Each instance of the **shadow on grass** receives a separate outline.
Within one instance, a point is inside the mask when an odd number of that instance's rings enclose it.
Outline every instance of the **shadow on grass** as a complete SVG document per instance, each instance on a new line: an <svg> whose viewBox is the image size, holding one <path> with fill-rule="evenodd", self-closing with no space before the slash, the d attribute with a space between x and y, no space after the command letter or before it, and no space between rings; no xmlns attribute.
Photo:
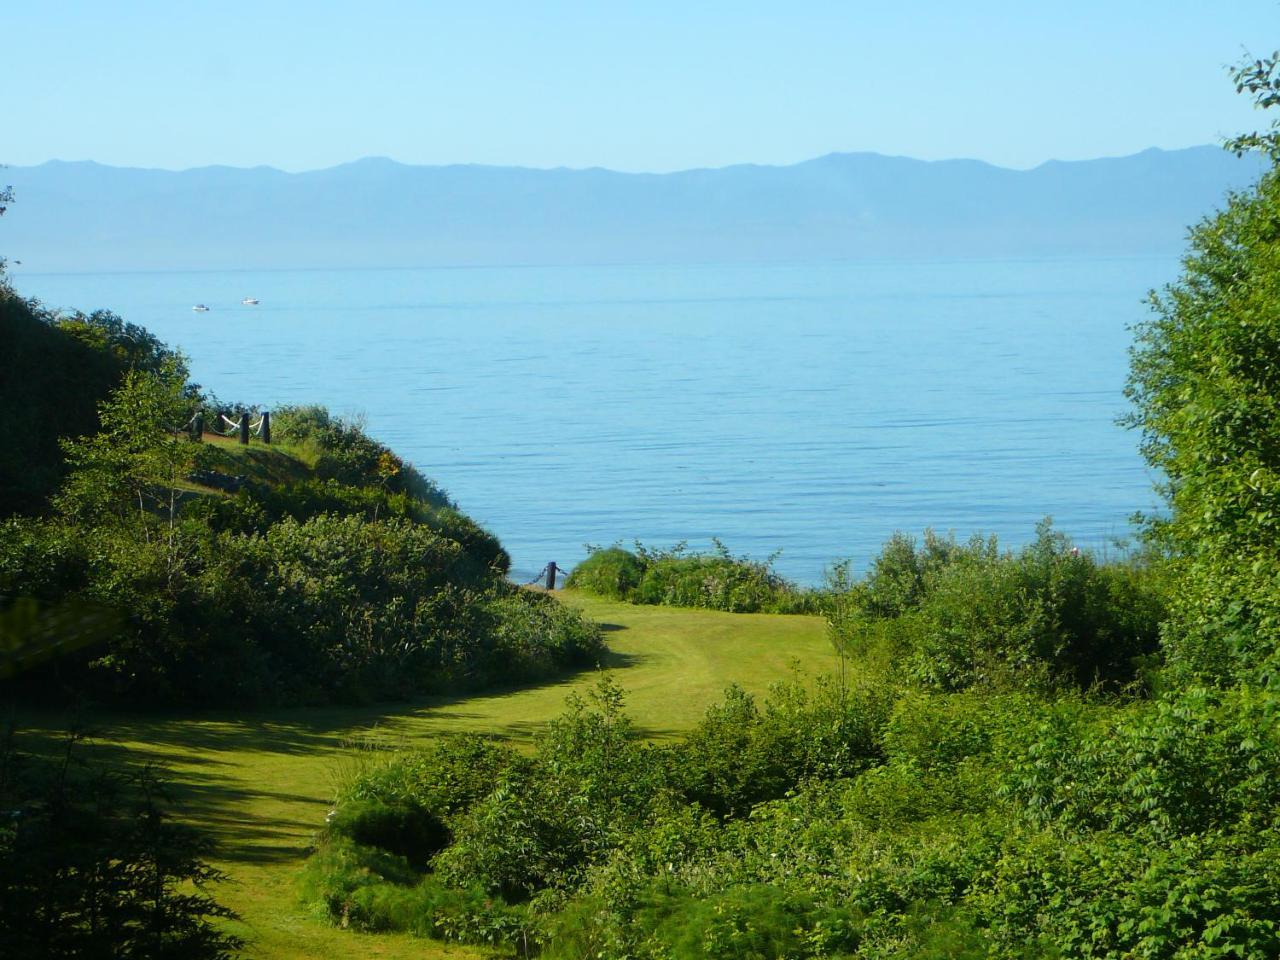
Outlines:
<svg viewBox="0 0 1280 960"><path fill-rule="evenodd" d="M376 749L395 749L424 738L489 726L498 736L529 743L543 725L542 721L507 719L494 723L493 712L456 710L470 701L490 701L536 689L568 691L590 671L580 670L537 682L373 705L210 711L185 715L97 710L61 711L32 707L15 708L16 741L19 749L49 756L65 750L68 730L75 729L86 741L75 750L82 759L107 765L125 774L151 765L166 783L174 817L201 827L217 844L216 858L225 862L260 863L302 861L312 836L323 824L334 766L342 756L367 757ZM605 650L596 670L624 670L637 665L644 657ZM287 787L301 782L310 795Z"/></svg>

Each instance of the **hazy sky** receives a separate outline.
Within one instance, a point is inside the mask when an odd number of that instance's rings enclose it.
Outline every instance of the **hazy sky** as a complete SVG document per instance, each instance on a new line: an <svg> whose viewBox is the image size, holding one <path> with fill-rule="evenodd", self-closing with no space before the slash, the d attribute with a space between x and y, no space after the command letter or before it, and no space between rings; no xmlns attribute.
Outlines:
<svg viewBox="0 0 1280 960"><path fill-rule="evenodd" d="M215 163L308 170L375 154L414 164L464 162L658 171L741 162L788 163L834 151L867 150L926 158L973 157L1022 168L1053 158L1076 159L1212 142L1261 122L1228 82L1225 65L1280 47L1280 0L1007 0L772 2L490 0L325 2L9 0L0 19L0 162L24 165L57 158L176 169Z"/></svg>

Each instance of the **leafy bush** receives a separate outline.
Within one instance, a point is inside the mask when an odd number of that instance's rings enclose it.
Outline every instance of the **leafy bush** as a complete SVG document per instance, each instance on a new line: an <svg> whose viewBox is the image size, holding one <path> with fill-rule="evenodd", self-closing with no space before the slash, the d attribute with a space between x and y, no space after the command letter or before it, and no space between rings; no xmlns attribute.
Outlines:
<svg viewBox="0 0 1280 960"><path fill-rule="evenodd" d="M1275 506L1280 463L1274 439L1280 426L1280 381L1275 360L1280 356L1280 269L1280 238L1274 226L1280 213L1280 173L1273 169L1252 190L1232 196L1226 208L1193 228L1181 279L1150 299L1156 317L1138 329L1127 393L1135 406L1129 422L1142 431L1145 458L1166 480L1164 491L1173 513L1154 530L1176 552L1184 579L1176 605L1180 626L1169 635L1172 664L1183 676L1218 681L1276 674L1275 652L1280 634L1280 607L1275 586L1280 565L1280 515Z"/></svg>
<svg viewBox="0 0 1280 960"><path fill-rule="evenodd" d="M503 772L517 764L521 757L513 749L491 738L473 734L444 736L421 750L395 755L385 762L366 769L338 791L336 802L339 808L344 803L371 800L391 804L409 805L428 811L447 824L489 794Z"/></svg>
<svg viewBox="0 0 1280 960"><path fill-rule="evenodd" d="M473 563L475 579L482 579L495 573L506 574L510 565L510 558L497 539L469 518L452 507L430 503L405 492L391 492L380 486L353 486L334 479L311 478L298 482L269 486L265 485L240 495L235 513L243 517L247 509L261 518L252 528L262 532L271 524L288 517L302 521L322 513L361 517L370 521L397 519L410 520L460 544ZM247 531L241 520L238 530Z"/></svg>
<svg viewBox="0 0 1280 960"><path fill-rule="evenodd" d="M849 690L823 679L811 693L798 681L776 685L761 712L750 695L733 686L726 693L723 703L710 708L702 722L671 750L671 777L686 798L724 817L742 817L759 803L780 798L808 779L850 777L882 759L881 731L892 697L885 690L866 687Z"/></svg>
<svg viewBox="0 0 1280 960"><path fill-rule="evenodd" d="M816 613L821 608L822 596L799 589L772 570L772 558L763 562L733 556L719 540L713 540L714 552L708 554L689 552L683 543L662 551L638 544L634 553L615 546L604 549L589 547L589 556L571 572L565 586L595 595L637 603L705 608L738 613Z"/></svg>
<svg viewBox="0 0 1280 960"><path fill-rule="evenodd" d="M837 643L846 649L865 652L867 636L890 645L903 672L913 681L937 690L960 690L976 685L1000 688L1073 686L1118 688L1136 679L1159 645L1160 624L1164 617L1164 583L1158 571L1136 564L1099 565L1090 554L1078 551L1046 521L1038 527L1036 540L1016 554L1000 554L994 539L974 538L964 545L928 533L922 548L900 535L890 541L864 581L853 585L846 600L854 612L839 619Z"/></svg>
<svg viewBox="0 0 1280 960"><path fill-rule="evenodd" d="M858 945L863 918L854 910L816 902L807 895L762 884L755 884L730 888L709 898L691 898L671 908L652 934L655 940L669 944L672 960L741 960L786 960L823 957L846 953Z"/></svg>
<svg viewBox="0 0 1280 960"><path fill-rule="evenodd" d="M347 837L357 844L376 847L402 857L410 864L419 868L424 867L432 857L447 845L450 836L443 823L428 810L416 805L406 804L389 804L376 799L347 803L339 808L328 824L330 834Z"/></svg>
<svg viewBox="0 0 1280 960"><path fill-rule="evenodd" d="M454 508L454 504L443 490L384 445L371 438L358 421L334 416L322 405L280 407L272 414L273 429L281 439L310 446L317 450L316 474L320 480L334 480L350 486L374 485L393 493L403 493L434 507Z"/></svg>
<svg viewBox="0 0 1280 960"><path fill-rule="evenodd" d="M129 324L107 311L63 316L17 294L0 277L0 339L5 345L5 363L8 370L21 372L21 376L0 377L0 450L0 516L41 513L66 474L59 438L94 433L99 427L98 406L131 370L156 373L167 365L181 367L181 358L141 327Z"/></svg>
<svg viewBox="0 0 1280 960"><path fill-rule="evenodd" d="M918 956L1020 958L1274 956L1280 927L1273 894L1280 857L1280 706L1274 694L1249 688L1225 693L1201 689L1123 703L1068 696L844 689L830 682L811 692L797 683L779 688L761 707L733 689L685 741L657 750L636 743L615 689L605 686L592 704L578 703L553 724L530 759L507 758L487 795L480 780L464 780L451 843L424 872L397 873L401 859L380 865L376 882L349 870L347 884L376 886L327 908L334 919L359 915L362 925L500 942L551 957L836 956L891 960ZM390 793L432 792L459 745L433 759L369 781L399 784ZM448 935L437 921L447 890L456 911ZM370 871L381 852L357 861Z"/></svg>
<svg viewBox="0 0 1280 960"><path fill-rule="evenodd" d="M592 595L617 600L629 599L642 580L645 567L644 563L638 555L617 546L606 548L590 548L588 557L573 568L565 584L567 588L578 589Z"/></svg>

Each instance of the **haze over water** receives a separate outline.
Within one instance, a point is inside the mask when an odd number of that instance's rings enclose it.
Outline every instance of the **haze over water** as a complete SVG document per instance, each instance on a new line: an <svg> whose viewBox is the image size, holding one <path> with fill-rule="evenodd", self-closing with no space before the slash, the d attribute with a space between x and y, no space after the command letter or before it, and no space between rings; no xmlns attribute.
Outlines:
<svg viewBox="0 0 1280 960"><path fill-rule="evenodd" d="M1128 532L1128 517L1158 504L1134 434L1119 427L1131 324L1148 318L1144 295L1177 275L1172 259L807 263L777 265L512 268L39 275L15 271L15 287L53 307L112 310L188 353L194 378L226 400L265 406L310 402L365 415L368 429L445 488L464 510L496 533L513 555L513 579L528 580L550 559L568 568L585 556L584 543L707 544L717 536L734 552L762 559L778 550L777 570L803 583L818 583L827 564L848 557L860 571L894 529L997 533L1007 546L1024 543L1045 514L1081 545L1099 547Z"/></svg>

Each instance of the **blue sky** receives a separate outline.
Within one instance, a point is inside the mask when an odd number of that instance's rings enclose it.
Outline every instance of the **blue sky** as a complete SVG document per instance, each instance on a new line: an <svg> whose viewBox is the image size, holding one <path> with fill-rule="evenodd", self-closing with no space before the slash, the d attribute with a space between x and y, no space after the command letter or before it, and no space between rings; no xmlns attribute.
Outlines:
<svg viewBox="0 0 1280 960"><path fill-rule="evenodd" d="M745 162L789 163L834 151L874 151L928 158L973 157L1012 167L1207 143L1261 122L1227 80L1226 64L1280 47L1280 0L1077 0L1073 2L749 2L569 2L562 0L423 2L173 2L12 0L2 17L0 162L23 165L56 158L176 169L215 163L303 170L378 154L413 164L465 162L657 171Z"/></svg>

